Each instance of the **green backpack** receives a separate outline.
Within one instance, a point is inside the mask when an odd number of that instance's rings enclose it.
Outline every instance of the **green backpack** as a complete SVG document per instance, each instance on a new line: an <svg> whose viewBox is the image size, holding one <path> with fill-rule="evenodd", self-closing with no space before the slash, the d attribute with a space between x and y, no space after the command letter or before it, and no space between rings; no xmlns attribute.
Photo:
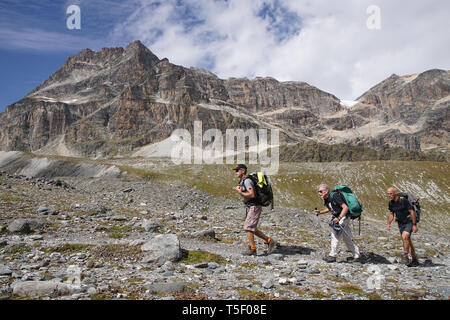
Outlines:
<svg viewBox="0 0 450 320"><path fill-rule="evenodd" d="M345 202L349 208L349 212L347 213L347 217L349 217L353 220L355 219L359 219L359 234L361 233L360 232L361 215L364 209L363 206L358 200L356 196L353 192L348 186L344 185L340 185L335 187L332 191L330 195L331 199L333 199L334 194L337 192L343 195Z"/></svg>

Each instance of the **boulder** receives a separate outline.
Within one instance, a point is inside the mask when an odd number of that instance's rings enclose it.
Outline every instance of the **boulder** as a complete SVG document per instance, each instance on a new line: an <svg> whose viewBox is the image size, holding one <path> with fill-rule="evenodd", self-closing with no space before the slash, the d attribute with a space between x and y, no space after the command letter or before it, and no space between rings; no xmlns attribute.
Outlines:
<svg viewBox="0 0 450 320"><path fill-rule="evenodd" d="M144 219L144 220L141 225L145 230L147 232L156 232L162 228L163 227L161 223L156 219Z"/></svg>
<svg viewBox="0 0 450 320"><path fill-rule="evenodd" d="M16 219L8 225L8 229L10 232L23 233L29 233L31 232L31 228L28 221L25 219Z"/></svg>
<svg viewBox="0 0 450 320"><path fill-rule="evenodd" d="M10 268L4 265L0 265L0 276L7 276L12 274L12 271L9 269Z"/></svg>
<svg viewBox="0 0 450 320"><path fill-rule="evenodd" d="M196 238L210 238L216 240L216 237L215 230L211 229L207 230L205 230L192 233L192 236Z"/></svg>
<svg viewBox="0 0 450 320"><path fill-rule="evenodd" d="M159 266L163 265L166 261L170 261L174 262L182 258L182 252L179 240L176 234L162 234L154 237L154 238L142 245L141 250L145 253L144 258L144 262L149 263L155 263Z"/></svg>
<svg viewBox="0 0 450 320"><path fill-rule="evenodd" d="M58 213L58 211L54 208L56 207L50 206L39 206L37 210L37 213L43 215L57 215Z"/></svg>
<svg viewBox="0 0 450 320"><path fill-rule="evenodd" d="M145 288L151 292L149 293L169 293L184 292L186 289L186 285L185 285L181 283L170 283L160 282L157 282L153 283L149 283L145 285Z"/></svg>
<svg viewBox="0 0 450 320"><path fill-rule="evenodd" d="M53 281L24 281L26 282L21 282L15 285L13 289L13 294L20 296L37 297L41 296L60 295L65 295L70 294L70 289L66 284L60 283Z"/></svg>

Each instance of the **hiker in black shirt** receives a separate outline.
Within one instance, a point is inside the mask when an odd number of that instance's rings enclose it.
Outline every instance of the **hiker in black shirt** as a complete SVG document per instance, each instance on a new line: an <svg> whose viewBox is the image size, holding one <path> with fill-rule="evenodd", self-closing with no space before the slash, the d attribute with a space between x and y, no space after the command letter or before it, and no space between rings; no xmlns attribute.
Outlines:
<svg viewBox="0 0 450 320"><path fill-rule="evenodd" d="M416 216L413 208L407 199L399 196L397 190L391 186L387 191L390 200L388 208L390 212L387 225L387 230L390 230L390 226L394 218L397 220L399 229L403 242L404 253L401 262L410 266L417 266L419 265L411 238L411 234L418 231L416 220ZM408 252L411 256L412 259L410 263L408 256Z"/></svg>

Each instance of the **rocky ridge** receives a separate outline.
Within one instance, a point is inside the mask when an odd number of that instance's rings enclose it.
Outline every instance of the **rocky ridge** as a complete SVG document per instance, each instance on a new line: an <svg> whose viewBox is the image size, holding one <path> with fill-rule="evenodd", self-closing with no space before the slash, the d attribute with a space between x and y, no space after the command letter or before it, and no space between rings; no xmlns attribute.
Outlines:
<svg viewBox="0 0 450 320"><path fill-rule="evenodd" d="M233 78L224 80L205 70L174 65L167 58L159 59L139 41L134 41L125 48L105 48L98 52L87 49L72 57L55 73L21 100L7 107L0 117L0 150L17 150L59 155L97 158L133 154L142 147L163 141L177 128L192 130L194 121L201 120L204 130L214 128L223 132L227 129L280 128L282 144L313 142L325 144L345 144L375 148L387 146L419 151L435 149L447 151L449 143L448 98L450 83L449 71L431 70L418 75L406 77L392 76L363 95L349 108L335 96L303 82L280 82L272 78L239 79Z"/></svg>

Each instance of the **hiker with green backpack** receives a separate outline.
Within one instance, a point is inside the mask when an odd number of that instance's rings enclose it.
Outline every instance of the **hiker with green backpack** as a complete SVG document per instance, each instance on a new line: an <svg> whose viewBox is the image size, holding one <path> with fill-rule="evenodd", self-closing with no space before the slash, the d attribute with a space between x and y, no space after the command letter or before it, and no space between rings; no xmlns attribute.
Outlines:
<svg viewBox="0 0 450 320"><path fill-rule="evenodd" d="M331 249L329 255L323 259L329 263L336 262L336 258L338 253L338 248L342 239L352 254L353 262L360 262L360 254L359 249L353 238L349 223L351 219L351 211L348 203L351 202L353 208L353 203L352 199L345 199L343 191L349 191L353 194L348 186L339 186L342 188L334 188L332 193L326 184L321 184L317 190L320 197L324 200L325 210L315 210L314 212L317 216L321 214L332 213L332 217L329 224L332 229L331 236ZM360 207L362 212L362 205L358 202Z"/></svg>
<svg viewBox="0 0 450 320"><path fill-rule="evenodd" d="M239 185L234 189L238 194L243 197L243 201L246 208L246 219L244 223L244 230L249 241L249 249L241 253L246 256L256 256L257 254L254 235L264 240L268 248L267 253L270 254L275 250L277 245L276 241L267 236L261 231L257 227L262 211L262 206L267 206L273 203L273 195L271 191L270 184L265 180L268 180L266 176L260 172L251 175L247 175L247 167L243 164L239 164L233 169L237 178L239 179Z"/></svg>

